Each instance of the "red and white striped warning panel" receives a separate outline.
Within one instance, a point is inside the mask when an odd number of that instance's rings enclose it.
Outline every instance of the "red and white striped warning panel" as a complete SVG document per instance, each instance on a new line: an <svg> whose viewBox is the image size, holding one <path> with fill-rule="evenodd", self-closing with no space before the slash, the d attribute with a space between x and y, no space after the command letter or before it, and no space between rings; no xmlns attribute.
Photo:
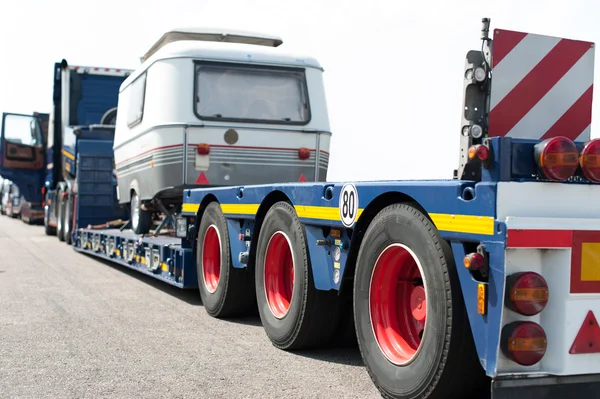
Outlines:
<svg viewBox="0 0 600 399"><path fill-rule="evenodd" d="M544 139L557 136L564 136L577 141L590 140L591 126L593 81L594 73L594 43L512 31L494 29L492 56L492 81L488 133L489 137L504 136L531 139Z"/></svg>

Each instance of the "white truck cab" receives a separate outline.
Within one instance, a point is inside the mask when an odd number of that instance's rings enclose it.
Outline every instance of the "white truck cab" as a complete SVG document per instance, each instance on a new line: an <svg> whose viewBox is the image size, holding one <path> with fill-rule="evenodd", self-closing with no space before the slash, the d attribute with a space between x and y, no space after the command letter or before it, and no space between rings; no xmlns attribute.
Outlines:
<svg viewBox="0 0 600 399"><path fill-rule="evenodd" d="M176 29L165 33L141 59L143 63L123 83L120 88L114 145L119 200L120 204L131 204L132 229L137 233L146 233L150 227L153 212L176 208L182 203L182 189L200 186L225 186L326 180L331 136L321 66L314 58L286 53L279 48L283 41L278 37L237 31L217 31L206 29Z"/></svg>

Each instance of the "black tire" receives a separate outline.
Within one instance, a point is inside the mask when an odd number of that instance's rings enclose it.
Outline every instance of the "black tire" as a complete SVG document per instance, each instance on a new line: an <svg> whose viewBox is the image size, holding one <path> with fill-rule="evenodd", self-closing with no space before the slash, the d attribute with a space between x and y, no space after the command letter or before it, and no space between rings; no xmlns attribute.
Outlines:
<svg viewBox="0 0 600 399"><path fill-rule="evenodd" d="M255 281L257 304L261 320L266 333L274 346L286 350L295 350L316 347L330 342L338 325L338 297L336 291L320 291L315 288L311 264L308 252L304 227L299 220L294 208L288 202L278 202L271 207L265 217L259 235L257 244L255 268ZM283 317L277 318L271 309L267 300L264 277L267 249L270 239L278 233L283 233L287 242L293 259L293 272L294 280L289 308Z"/></svg>
<svg viewBox="0 0 600 399"><path fill-rule="evenodd" d="M55 235L56 233L56 228L48 224L50 215L49 216L50 208L48 204L48 199L47 194L45 198L44 213L44 219L43 221L45 234L49 236Z"/></svg>
<svg viewBox="0 0 600 399"><path fill-rule="evenodd" d="M131 226L133 231L137 234L144 234L148 233L152 224L152 213L141 209L142 204L140 199L137 193L133 192L131 196L130 210L131 220Z"/></svg>
<svg viewBox="0 0 600 399"><path fill-rule="evenodd" d="M65 203L63 197L63 192L61 189L57 194L56 200L57 202L57 237L59 241L64 241L64 211Z"/></svg>
<svg viewBox="0 0 600 399"><path fill-rule="evenodd" d="M228 230L226 221L218 202L211 202L205 209L199 226L198 233L196 257L196 264L199 292L205 309L209 315L220 318L243 315L255 305L252 275L248 268L240 269L234 268L232 264ZM208 262L214 258L215 250L220 256L220 272L215 287L211 285L212 280L207 283L204 276L204 267L211 267ZM207 266L203 263L203 259L207 259ZM219 245L218 249L210 244ZM213 239L218 236L218 241Z"/></svg>
<svg viewBox="0 0 600 399"><path fill-rule="evenodd" d="M453 257L448 244L443 240L430 220L414 207L408 204L394 204L383 209L371 222L364 237L358 254L354 285L354 302L355 322L360 351L369 374L383 397L407 399L420 398L468 398L487 383L484 371L477 357ZM402 244L412 250L418 260L412 267L422 265L419 272L423 275L425 295L427 301L425 331L418 351L406 365L395 365L384 354L376 340L371 318L369 289L376 262L385 249L392 244ZM380 285L373 295L384 296ZM382 271L394 266L389 262ZM405 264L396 259L395 264ZM413 286L420 285L416 281Z"/></svg>
<svg viewBox="0 0 600 399"><path fill-rule="evenodd" d="M66 244L71 245L72 243L72 228L73 206L73 197L69 194L65 202L64 215L65 215L64 220L64 226L63 237Z"/></svg>

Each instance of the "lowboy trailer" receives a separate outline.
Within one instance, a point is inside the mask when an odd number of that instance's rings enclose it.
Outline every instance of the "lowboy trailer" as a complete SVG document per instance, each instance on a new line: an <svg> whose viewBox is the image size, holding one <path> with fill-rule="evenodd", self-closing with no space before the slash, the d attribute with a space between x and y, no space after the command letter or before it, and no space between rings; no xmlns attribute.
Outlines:
<svg viewBox="0 0 600 399"><path fill-rule="evenodd" d="M72 248L139 271L181 288L198 289L207 312L213 317L231 317L257 307L266 333L275 346L286 351L333 344L356 337L367 371L384 398L557 398L600 395L600 283L600 209L594 199L600 196L600 139L590 139L594 43L495 29L489 38L489 20L483 19L482 49L468 52L466 59L460 161L453 180L288 183L184 190L182 213L176 217L176 236L142 236L110 226L87 227L85 201L76 201ZM81 152L79 162L87 164L86 182L78 187L112 187L109 173L94 173L96 153Z"/></svg>

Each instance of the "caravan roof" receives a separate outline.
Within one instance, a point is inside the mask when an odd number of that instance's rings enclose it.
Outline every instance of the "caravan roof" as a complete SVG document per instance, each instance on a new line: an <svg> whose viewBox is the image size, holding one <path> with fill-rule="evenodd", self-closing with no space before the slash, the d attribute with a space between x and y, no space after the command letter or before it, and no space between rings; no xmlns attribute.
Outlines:
<svg viewBox="0 0 600 399"><path fill-rule="evenodd" d="M280 37L253 32L233 30L223 30L211 28L180 28L165 32L161 37L146 53L141 59L144 62L164 46L169 43L186 40L196 41L221 42L235 43L277 47L283 43Z"/></svg>
<svg viewBox="0 0 600 399"><path fill-rule="evenodd" d="M181 58L191 58L201 60L223 61L236 62L307 67L324 70L315 58L303 55L289 53L276 48L283 42L279 37L254 34L238 31L211 31L207 29L187 29L185 30L173 30L163 34L160 40L156 42L144 56L142 65L133 72L122 84L121 90L143 73L155 62L166 59Z"/></svg>

